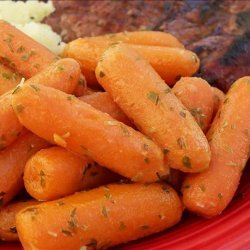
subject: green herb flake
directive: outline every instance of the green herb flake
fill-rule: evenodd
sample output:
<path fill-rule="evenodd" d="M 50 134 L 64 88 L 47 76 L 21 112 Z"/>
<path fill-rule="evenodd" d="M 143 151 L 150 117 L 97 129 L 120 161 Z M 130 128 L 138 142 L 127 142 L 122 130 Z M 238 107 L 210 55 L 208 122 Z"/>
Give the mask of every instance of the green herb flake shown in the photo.
<path fill-rule="evenodd" d="M 186 147 L 186 145 L 184 139 L 181 137 L 177 139 L 177 143 L 178 145 L 181 149 L 185 149 Z"/>
<path fill-rule="evenodd" d="M 186 118 L 186 113 L 184 111 L 180 111 L 179 113 L 181 117 L 182 116 L 184 118 Z"/>
<path fill-rule="evenodd" d="M 192 168 L 191 163 L 191 161 L 189 157 L 188 156 L 184 156 L 182 160 L 183 165 L 187 168 L 191 169 Z"/>
<path fill-rule="evenodd" d="M 120 221 L 119 225 L 119 229 L 120 231 L 124 231 L 127 227 L 123 221 Z"/>
<path fill-rule="evenodd" d="M 58 65 L 57 68 L 58 71 L 64 71 L 64 67 L 62 65 Z"/>
<path fill-rule="evenodd" d="M 58 201 L 56 204 L 59 206 L 61 206 L 65 205 L 64 201 Z"/>
<path fill-rule="evenodd" d="M 102 210 L 101 208 L 102 215 L 106 218 L 108 218 L 108 212 L 105 206 L 102 206 Z"/>
<path fill-rule="evenodd" d="M 88 244 L 85 245 L 88 247 L 90 247 L 94 249 L 92 250 L 97 250 L 98 243 L 96 239 L 94 238 L 92 238 Z"/>
<path fill-rule="evenodd" d="M 164 89 L 164 93 L 167 94 L 171 92 L 171 88 L 167 87 L 169 88 Z"/>
<path fill-rule="evenodd" d="M 15 110 L 17 114 L 21 113 L 24 109 L 24 107 L 20 104 L 19 104 L 15 106 Z"/>
<path fill-rule="evenodd" d="M 148 164 L 149 164 L 150 161 L 148 157 L 145 157 L 144 160 L 145 163 Z"/>
<path fill-rule="evenodd" d="M 168 154 L 170 151 L 169 149 L 165 148 L 162 150 L 164 155 Z"/>
<path fill-rule="evenodd" d="M 147 151 L 149 150 L 149 145 L 145 143 L 143 145 L 143 149 Z"/>
<path fill-rule="evenodd" d="M 63 229 L 61 231 L 64 235 L 68 236 L 72 236 L 73 235 L 71 231 Z"/>
<path fill-rule="evenodd" d="M 23 53 L 25 50 L 24 45 L 23 47 L 22 45 L 18 47 L 17 52 L 18 53 Z"/>
<path fill-rule="evenodd" d="M 22 55 L 21 58 L 23 61 L 28 61 L 31 56 L 35 54 L 35 52 L 33 51 L 29 51 L 31 52 L 28 52 Z"/>
<path fill-rule="evenodd" d="M 159 105 L 158 104 L 160 100 L 159 96 L 156 92 L 152 91 L 149 91 L 151 92 L 147 93 L 147 98 L 152 101 L 155 105 Z"/>
<path fill-rule="evenodd" d="M 81 77 L 78 82 L 78 83 L 80 86 L 84 86 L 85 88 L 86 84 L 86 80 L 82 77 Z"/>
<path fill-rule="evenodd" d="M 31 89 L 32 88 L 37 92 L 41 90 L 35 85 L 30 85 Z"/>
<path fill-rule="evenodd" d="M 218 193 L 218 198 L 221 200 L 223 197 L 224 196 L 220 193 Z"/>
<path fill-rule="evenodd" d="M 40 175 L 40 184 L 43 189 L 45 186 L 45 178 L 44 180 L 45 174 L 43 170 L 40 170 L 39 177 Z"/>
<path fill-rule="evenodd" d="M 73 231 L 77 226 L 76 212 L 76 208 L 74 208 L 71 212 L 70 216 L 70 220 L 68 222 L 68 229 L 71 231 Z"/>
<path fill-rule="evenodd" d="M 3 40 L 7 45 L 11 52 L 13 53 L 14 51 L 13 47 L 12 42 L 13 35 L 11 34 L 9 34 L 8 33 L 7 38 L 3 39 Z"/>
<path fill-rule="evenodd" d="M 3 72 L 2 75 L 2 77 L 8 80 L 17 80 L 17 75 L 14 73 L 9 73 Z"/>
<path fill-rule="evenodd" d="M 100 70 L 99 75 L 102 79 L 105 75 L 106 74 L 102 71 L 101 72 Z"/>

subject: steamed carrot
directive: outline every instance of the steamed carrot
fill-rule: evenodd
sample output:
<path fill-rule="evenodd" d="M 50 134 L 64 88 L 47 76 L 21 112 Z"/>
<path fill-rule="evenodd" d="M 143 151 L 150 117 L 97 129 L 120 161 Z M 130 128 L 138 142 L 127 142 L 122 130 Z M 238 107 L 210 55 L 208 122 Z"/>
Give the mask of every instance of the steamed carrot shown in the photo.
<path fill-rule="evenodd" d="M 81 74 L 79 79 L 78 84 L 75 89 L 73 93 L 75 96 L 79 97 L 84 95 L 88 93 L 87 86 L 87 84 L 85 76 Z"/>
<path fill-rule="evenodd" d="M 71 249 L 79 249 L 85 246 L 89 249 L 103 249 L 133 240 L 161 231 L 174 225 L 180 220 L 182 213 L 182 205 L 176 192 L 170 187 L 166 185 L 158 184 L 145 185 L 139 184 L 127 184 L 113 185 L 115 184 L 84 192 L 78 193 L 60 200 L 45 203 L 20 211 L 17 215 L 16 220 L 18 233 L 22 244 L 25 249 L 58 249 L 62 250 Z"/>
<path fill-rule="evenodd" d="M 38 43 L 28 36 L 13 26 L 6 22 L 0 19 L 0 61 L 16 71 L 26 78 L 30 78 L 42 70 L 55 60 L 58 58 L 49 50 L 42 45 Z"/>
<path fill-rule="evenodd" d="M 214 102 L 212 89 L 210 86 L 206 81 L 201 78 L 193 77 L 182 77 L 175 85 L 172 90 L 172 91 L 182 103 L 190 112 L 193 116 L 203 131 L 206 132 L 210 125 L 212 119 L 213 113 L 213 108 Z"/>
<path fill-rule="evenodd" d="M 184 107 L 174 94 L 172 94 L 170 89 L 147 62 L 138 56 L 138 54 L 125 44 L 121 44 L 108 49 L 104 54 L 98 64 L 96 71 L 96 75 L 99 82 L 121 108 L 127 116 L 134 121 L 139 130 L 151 138 L 161 146 L 170 167 L 178 169 L 185 172 L 199 172 L 205 170 L 208 166 L 210 159 L 210 150 L 206 138 L 190 113 Z"/>
<path fill-rule="evenodd" d="M 113 171 L 118 173 L 135 181 L 144 182 L 151 182 L 156 181 L 158 175 L 166 175 L 168 169 L 163 163 L 163 154 L 158 146 L 139 132 L 124 124 L 115 120 L 109 115 L 95 109 L 91 106 L 78 99 L 64 93 L 58 90 L 40 85 L 35 85 L 37 91 L 30 85 L 24 84 L 17 93 L 13 94 L 12 105 L 21 123 L 36 134 L 54 143 L 80 155 L 87 155 L 99 164 L 108 168 Z"/>
<path fill-rule="evenodd" d="M 0 96 L 2 95 L 8 91 L 14 88 L 21 80 L 21 76 L 9 68 L 2 64 L 0 64 Z"/>
<path fill-rule="evenodd" d="M 128 118 L 115 102 L 112 99 L 107 92 L 96 92 L 89 95 L 85 95 L 79 98 L 81 100 L 89 104 L 95 108 L 103 112 L 107 113 L 112 117 L 117 120 L 126 124 L 129 126 L 133 126 L 131 122 Z"/>
<path fill-rule="evenodd" d="M 149 62 L 161 77 L 165 80 L 167 84 L 172 85 L 182 76 L 191 76 L 198 70 L 199 66 L 199 60 L 195 53 L 184 49 L 178 48 L 172 48 L 156 46 L 152 46 L 136 45 L 131 44 L 127 46 L 131 46 L 140 55 Z M 93 86 L 98 84 L 94 73 L 97 63 L 104 51 L 109 47 L 113 45 L 108 42 L 98 39 L 94 38 L 90 38 L 78 39 L 68 43 L 64 50 L 63 55 L 65 57 L 70 57 L 76 59 L 80 63 L 82 71 L 86 78 L 88 85 Z"/>
<path fill-rule="evenodd" d="M 97 187 L 114 181 L 118 181 L 119 179 L 118 175 L 114 174 L 106 169 L 96 165 L 94 162 L 86 157 L 80 157 L 60 147 L 54 147 L 41 150 L 31 157 L 26 164 L 24 172 L 24 184 L 27 191 L 33 198 L 44 201 L 53 200 L 69 195 L 81 190 Z"/>
<path fill-rule="evenodd" d="M 210 142 L 211 151 L 212 153 L 211 162 L 208 170 L 203 173 L 192 175 L 188 175 L 184 182 L 182 189 L 183 193 L 183 200 L 186 207 L 191 211 L 206 217 L 211 217 L 220 214 L 227 206 L 231 200 L 237 188 L 244 168 L 249 157 L 250 133 L 250 118 L 249 114 L 250 100 L 250 76 L 241 78 L 234 83 L 226 96 L 225 100 L 220 108 L 214 121 L 207 135 Z"/>
<path fill-rule="evenodd" d="M 225 99 L 225 94 L 219 89 L 215 87 L 212 87 L 214 102 L 213 118 L 214 117 L 215 117 L 218 111 L 220 106 L 223 102 Z"/>
<path fill-rule="evenodd" d="M 80 69 L 78 63 L 74 60 L 69 58 L 60 60 L 53 64 L 49 65 L 46 69 L 42 71 L 25 82 L 29 84 L 37 83 L 56 88 L 63 91 L 67 93 L 72 93 L 75 89 L 78 83 L 80 75 Z M 15 90 L 11 91 L 0 97 L 0 150 L 11 144 L 19 135 L 23 127 L 18 120 L 15 114 L 11 105 L 11 93 L 19 92 L 19 86 Z"/>
<path fill-rule="evenodd" d="M 0 206 L 5 204 L 8 202 L 19 192 L 23 185 L 22 177 L 25 164 L 30 157 L 39 150 L 48 146 L 47 142 L 33 134 L 29 132 L 25 131 L 24 134 L 19 137 L 15 142 L 0 153 Z"/>
<path fill-rule="evenodd" d="M 22 201 L 14 202 L 0 209 L 0 240 L 7 241 L 17 241 L 19 240 L 16 228 L 16 222 L 15 217 L 18 212 L 29 207 L 29 206 L 33 206 L 38 204 L 40 203 L 34 200 L 29 200 L 27 201 Z"/>
<path fill-rule="evenodd" d="M 130 32 L 124 31 L 126 32 L 114 33 L 101 36 L 96 37 L 94 38 L 110 42 L 122 42 L 132 44 L 145 45 L 160 46 L 173 47 L 180 48 L 184 48 L 183 44 L 180 43 L 177 38 L 172 35 L 169 33 L 157 31 L 136 31 Z"/>

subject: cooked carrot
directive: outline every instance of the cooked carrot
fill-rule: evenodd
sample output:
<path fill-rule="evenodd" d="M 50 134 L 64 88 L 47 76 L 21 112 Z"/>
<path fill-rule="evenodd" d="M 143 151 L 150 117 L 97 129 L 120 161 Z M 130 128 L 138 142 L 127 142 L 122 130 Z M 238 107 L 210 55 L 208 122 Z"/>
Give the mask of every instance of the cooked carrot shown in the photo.
<path fill-rule="evenodd" d="M 184 49 L 176 48 L 172 48 L 156 46 L 152 46 L 136 45 L 131 44 L 128 45 L 138 52 L 144 59 L 148 60 L 157 72 L 169 85 L 173 85 L 181 76 L 191 76 L 198 70 L 199 66 L 199 60 L 197 56 L 192 52 Z M 82 71 L 86 78 L 88 85 L 95 86 L 97 83 L 94 72 L 98 61 L 105 50 L 110 46 L 110 42 L 106 42 L 99 39 L 91 38 L 86 38 L 82 39 L 78 39 L 71 42 L 65 47 L 63 54 L 64 57 L 70 57 L 76 59 L 80 63 Z"/>
<path fill-rule="evenodd" d="M 38 43 L 28 36 L 13 26 L 6 22 L 0 19 L 0 61 L 5 64 L 12 68 L 26 78 L 30 78 L 42 70 L 55 60 L 58 58 L 49 50 L 42 45 Z"/>
<path fill-rule="evenodd" d="M 109 114 L 110 116 L 119 121 L 130 126 L 133 126 L 131 122 L 128 118 L 115 102 L 114 102 L 110 96 L 107 92 L 96 92 L 89 95 L 86 95 L 79 98 L 81 100 L 89 104 L 95 108 L 101 111 Z"/>
<path fill-rule="evenodd" d="M 225 99 L 225 94 L 219 89 L 215 87 L 212 87 L 214 101 L 214 105 L 213 116 L 214 117 L 216 116 L 217 112 L 218 111 L 220 106 L 223 102 Z"/>
<path fill-rule="evenodd" d="M 64 93 L 58 90 L 40 85 L 34 85 L 40 91 L 36 91 L 31 85 L 24 84 L 17 93 L 13 95 L 12 104 L 21 123 L 36 134 L 54 143 L 80 155 L 87 155 L 101 165 L 106 167 L 113 171 L 118 173 L 135 181 L 144 182 L 152 182 L 157 180 L 157 175 L 166 175 L 168 169 L 163 163 L 163 154 L 158 146 L 139 132 L 124 124 L 115 120 L 109 115 L 95 109 L 91 106 L 78 99 Z"/>
<path fill-rule="evenodd" d="M 208 166 L 210 159 L 210 151 L 206 138 L 190 113 L 184 107 L 174 94 L 172 94 L 170 89 L 147 62 L 138 56 L 138 54 L 125 44 L 121 44 L 108 49 L 102 57 L 98 64 L 96 71 L 97 78 L 100 83 L 125 113 L 128 117 L 132 119 L 140 130 L 159 144 L 163 151 L 170 167 L 178 169 L 185 172 L 199 172 L 205 170 Z"/>
<path fill-rule="evenodd" d="M 80 157 L 60 147 L 54 147 L 41 150 L 31 157 L 26 164 L 24 171 L 24 184 L 27 191 L 33 198 L 44 201 L 53 200 L 69 195 L 81 190 L 97 187 L 114 181 L 118 181 L 119 179 L 118 175 L 114 174 L 108 170 L 96 165 L 94 162 L 86 157 Z"/>
<path fill-rule="evenodd" d="M 231 200 L 238 186 L 242 172 L 249 157 L 250 133 L 250 118 L 249 114 L 250 100 L 250 77 L 243 77 L 236 81 L 232 86 L 228 93 L 224 102 L 220 108 L 214 121 L 207 135 L 209 140 L 212 153 L 211 162 L 208 170 L 203 173 L 192 175 L 188 175 L 184 182 L 182 189 L 183 193 L 183 200 L 185 205 L 188 209 L 205 217 L 210 217 L 218 215 L 224 210 Z"/>
<path fill-rule="evenodd" d="M 8 91 L 14 88 L 21 80 L 21 76 L 13 71 L 14 70 L 9 69 L 9 68 L 2 64 L 0 64 L 0 96 L 2 95 Z"/>
<path fill-rule="evenodd" d="M 108 34 L 104 36 L 99 36 L 94 38 L 110 42 L 122 42 L 132 44 L 145 45 L 160 46 L 173 47 L 180 48 L 184 48 L 183 44 L 180 43 L 177 38 L 172 35 L 169 33 L 157 31 L 139 31 L 129 32 L 125 31 L 125 32 L 116 33 Z"/>
<path fill-rule="evenodd" d="M 72 93 L 75 89 L 78 83 L 80 75 L 80 68 L 77 62 L 72 59 L 68 58 L 66 59 L 62 59 L 53 64 L 49 65 L 47 68 L 25 82 L 29 84 L 37 83 L 56 88 L 63 91 L 67 93 Z M 11 92 L 16 92 L 20 91 L 18 86 L 15 90 L 11 91 L 0 97 L 0 150 L 11 144 L 19 135 L 23 127 L 18 120 L 15 114 L 11 105 Z"/>
<path fill-rule="evenodd" d="M 169 176 L 167 180 L 170 185 L 171 183 L 171 185 L 175 190 L 179 192 L 181 189 L 184 178 L 186 174 L 180 171 L 181 170 L 172 169 L 171 167 L 170 171 Z"/>
<path fill-rule="evenodd" d="M 79 249 L 84 246 L 89 247 L 86 249 L 103 249 L 133 240 L 161 231 L 174 225 L 180 220 L 182 213 L 182 205 L 177 194 L 170 186 L 159 184 L 144 185 L 140 184 L 126 184 L 114 185 L 115 184 L 84 192 L 78 193 L 60 200 L 44 203 L 21 211 L 17 214 L 16 221 L 18 233 L 22 244 L 25 249 Z"/>
<path fill-rule="evenodd" d="M 212 89 L 208 83 L 204 79 L 195 77 L 182 77 L 175 85 L 172 90 L 172 91 L 182 103 L 190 112 L 193 116 L 203 131 L 206 132 L 210 125 L 212 119 L 214 102 Z"/>
<path fill-rule="evenodd" d="M 73 94 L 78 97 L 82 96 L 88 93 L 87 84 L 85 76 L 81 74 L 79 79 L 78 84 L 75 89 Z"/>
<path fill-rule="evenodd" d="M 48 146 L 47 142 L 33 134 L 29 132 L 25 131 L 23 135 L 22 135 L 10 146 L 0 153 L 0 206 L 5 204 L 11 200 L 20 190 L 23 186 L 22 178 L 24 167 L 28 159 L 35 153 L 39 150 Z"/>
<path fill-rule="evenodd" d="M 19 240 L 16 228 L 16 222 L 15 217 L 17 213 L 21 210 L 30 207 L 28 206 L 33 206 L 39 204 L 39 202 L 33 200 L 29 200 L 27 201 L 22 201 L 14 202 L 0 209 L 0 239 L 4 241 L 17 241 Z"/>

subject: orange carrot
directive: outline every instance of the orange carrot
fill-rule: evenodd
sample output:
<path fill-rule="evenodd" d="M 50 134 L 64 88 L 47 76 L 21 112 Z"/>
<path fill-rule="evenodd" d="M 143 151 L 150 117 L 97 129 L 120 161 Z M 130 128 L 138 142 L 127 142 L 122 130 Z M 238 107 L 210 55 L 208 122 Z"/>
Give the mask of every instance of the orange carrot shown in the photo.
<path fill-rule="evenodd" d="M 82 96 L 88 93 L 87 86 L 86 78 L 81 74 L 79 79 L 78 84 L 75 89 L 73 94 L 78 97 Z"/>
<path fill-rule="evenodd" d="M 225 94 L 219 89 L 215 87 L 212 87 L 214 102 L 213 118 L 214 117 L 215 117 L 218 111 L 220 106 L 223 102 L 225 99 Z"/>
<path fill-rule="evenodd" d="M 16 221 L 18 234 L 22 244 L 25 249 L 79 249 L 84 246 L 89 247 L 86 249 L 103 249 L 133 240 L 161 231 L 174 225 L 180 220 L 182 213 L 182 205 L 176 192 L 170 187 L 166 185 L 158 184 L 145 185 L 139 184 L 121 184 L 119 185 L 109 185 L 85 192 L 78 193 L 60 200 L 44 203 L 21 211 L 17 214 Z"/>
<path fill-rule="evenodd" d="M 32 156 L 26 164 L 24 172 L 24 184 L 27 191 L 33 198 L 44 201 L 53 200 L 69 195 L 81 190 L 95 187 L 119 180 L 119 177 L 111 172 L 103 168 L 98 166 L 91 160 L 86 157 L 79 157 L 72 153 L 60 147 L 51 147 L 53 148 L 43 149 Z"/>
<path fill-rule="evenodd" d="M 128 117 L 132 119 L 140 130 L 159 144 L 165 154 L 167 160 L 170 167 L 178 169 L 185 172 L 199 172 L 205 170 L 208 166 L 210 159 L 210 151 L 206 138 L 190 113 L 184 107 L 174 94 L 172 94 L 170 89 L 147 62 L 138 56 L 138 54 L 125 44 L 121 44 L 108 49 L 102 57 L 98 64 L 96 71 L 96 75 L 99 82 L 122 109 Z"/>
<path fill-rule="evenodd" d="M 80 75 L 80 69 L 78 64 L 75 60 L 67 58 L 69 59 L 62 59 L 53 64 L 49 65 L 47 68 L 25 82 L 29 84 L 37 83 L 56 88 L 63 91 L 67 93 L 72 93 L 75 89 L 78 83 Z M 19 135 L 23 127 L 18 120 L 12 108 L 11 103 L 11 91 L 0 97 L 0 121 L 1 119 L 0 128 L 0 150 L 11 144 Z M 17 92 L 20 88 L 18 87 L 12 92 Z"/>
<path fill-rule="evenodd" d="M 165 175 L 168 170 L 163 163 L 163 155 L 159 147 L 153 142 L 140 133 L 120 122 L 115 120 L 109 115 L 95 109 L 90 105 L 79 100 L 58 90 L 40 85 L 35 85 L 37 91 L 30 85 L 24 84 L 17 93 L 13 94 L 12 105 L 21 123 L 36 134 L 69 150 L 80 155 L 87 155 L 99 164 L 108 168 L 113 171 L 118 173 L 135 181 L 144 182 L 152 182 L 157 180 L 157 175 Z"/>
<path fill-rule="evenodd" d="M 210 217 L 218 215 L 224 210 L 231 200 L 238 186 L 242 172 L 249 157 L 250 133 L 250 118 L 249 114 L 250 100 L 250 77 L 243 77 L 236 81 L 232 86 L 228 93 L 224 102 L 220 108 L 214 121 L 207 135 L 210 142 L 211 151 L 212 153 L 211 162 L 208 170 L 203 173 L 192 175 L 188 175 L 184 182 L 182 189 L 183 193 L 183 200 L 186 207 L 191 211 L 206 217 Z"/>
<path fill-rule="evenodd" d="M 15 217 L 17 213 L 21 210 L 29 207 L 35 205 L 39 204 L 39 202 L 33 200 L 30 200 L 26 201 L 22 201 L 14 202 L 0 209 L 0 239 L 4 241 L 17 241 L 19 240 L 16 228 L 16 222 Z"/>
<path fill-rule="evenodd" d="M 10 69 L 4 65 L 2 64 L 0 64 L 0 96 L 2 95 L 8 91 L 14 88 L 21 80 L 21 76 Z"/>
<path fill-rule="evenodd" d="M 193 116 L 203 131 L 206 132 L 210 125 L 212 119 L 214 102 L 212 89 L 206 81 L 201 78 L 193 77 L 182 77 L 175 85 L 172 90 L 172 91 L 182 103 L 190 112 Z"/>
<path fill-rule="evenodd" d="M 133 126 L 133 125 L 128 118 L 115 102 L 112 99 L 107 92 L 96 92 L 89 95 L 86 95 L 79 98 L 81 100 L 89 104 L 95 108 L 103 112 L 107 113 L 112 117 L 117 120 L 126 124 L 129 126 Z"/>
<path fill-rule="evenodd" d="M 48 146 L 48 143 L 44 141 L 44 140 L 29 132 L 25 131 L 23 135 L 18 138 L 13 144 L 0 153 L 0 206 L 5 204 L 11 200 L 21 189 L 23 185 L 22 177 L 25 164 L 30 157 L 39 150 Z"/>
<path fill-rule="evenodd" d="M 136 45 L 130 44 L 129 46 L 133 48 L 139 54 L 150 63 L 157 72 L 169 85 L 173 85 L 181 76 L 191 76 L 198 70 L 199 66 L 199 60 L 197 56 L 192 52 L 184 49 L 176 48 L 172 48 L 156 46 L 152 46 Z M 97 83 L 94 72 L 98 61 L 103 53 L 109 46 L 113 46 L 110 42 L 106 42 L 102 40 L 94 38 L 85 38 L 83 39 L 78 39 L 71 42 L 65 47 L 63 54 L 64 57 L 70 57 L 76 59 L 80 63 L 82 71 L 86 78 L 88 85 L 95 86 Z"/>
<path fill-rule="evenodd" d="M 13 26 L 6 22 L 0 19 L 0 61 L 5 64 L 14 69 L 14 71 L 19 73 L 26 78 L 30 78 L 42 70 L 54 61 L 58 59 L 53 53 L 42 45 L 38 43 L 28 36 Z"/>
<path fill-rule="evenodd" d="M 125 31 L 125 32 L 116 33 L 108 34 L 104 36 L 99 36 L 94 38 L 110 42 L 122 42 L 132 44 L 145 45 L 160 46 L 173 47 L 180 48 L 184 48 L 183 44 L 180 43 L 177 38 L 172 35 L 169 33 L 157 31 L 137 31 L 129 32 Z"/>

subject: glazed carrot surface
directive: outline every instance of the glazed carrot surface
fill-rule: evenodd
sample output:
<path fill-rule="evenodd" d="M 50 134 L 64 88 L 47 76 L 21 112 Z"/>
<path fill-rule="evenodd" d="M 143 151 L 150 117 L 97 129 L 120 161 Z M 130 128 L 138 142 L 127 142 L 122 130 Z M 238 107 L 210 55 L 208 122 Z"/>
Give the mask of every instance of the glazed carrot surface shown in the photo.
<path fill-rule="evenodd" d="M 21 79 L 21 75 L 18 74 L 14 72 L 14 71 L 2 64 L 0 64 L 0 96 L 7 92 L 8 91 L 12 89 L 19 83 L 20 83 Z"/>
<path fill-rule="evenodd" d="M 95 108 L 103 112 L 108 114 L 115 119 L 126 124 L 130 126 L 133 126 L 131 122 L 128 118 L 120 108 L 113 100 L 107 92 L 97 92 L 89 95 L 85 95 L 79 98 L 81 100 L 89 104 Z"/>
<path fill-rule="evenodd" d="M 236 81 L 232 86 L 225 98 L 224 102 L 220 108 L 214 121 L 207 135 L 211 149 L 212 154 L 209 169 L 203 173 L 192 175 L 188 175 L 184 182 L 182 189 L 183 195 L 183 200 L 186 207 L 191 211 L 199 214 L 205 217 L 211 217 L 220 214 L 225 208 L 231 200 L 238 186 L 242 172 L 249 157 L 250 133 L 250 118 L 249 114 L 250 102 L 250 77 L 243 77 Z"/>
<path fill-rule="evenodd" d="M 15 142 L 0 153 L 0 207 L 8 202 L 20 191 L 23 186 L 23 182 L 22 178 L 25 165 L 28 159 L 35 153 L 39 150 L 43 148 L 48 147 L 48 143 L 44 140 L 29 132 L 25 131 Z"/>
<path fill-rule="evenodd" d="M 30 78 L 31 77 L 42 70 L 55 60 L 57 60 L 56 56 L 49 50 L 42 45 L 38 43 L 31 38 L 8 23 L 0 19 L 0 60 L 2 63 L 7 65 L 14 70 L 19 73 L 26 78 Z"/>
<path fill-rule="evenodd" d="M 214 105 L 213 110 L 213 114 L 214 118 L 217 113 L 221 104 L 222 104 L 225 99 L 225 94 L 219 89 L 215 87 L 212 87 L 213 95 L 214 103 L 213 107 Z"/>
<path fill-rule="evenodd" d="M 198 69 L 200 64 L 198 58 L 195 53 L 184 49 L 178 48 L 172 48 L 156 46 L 152 46 L 136 45 L 131 44 L 127 45 L 136 50 L 139 55 L 140 55 L 149 62 L 161 77 L 167 84 L 172 85 L 182 76 L 190 76 L 194 74 Z M 82 71 L 86 78 L 87 82 L 90 86 L 96 85 L 97 83 L 94 73 L 97 63 L 103 53 L 108 47 L 113 46 L 112 43 L 98 39 L 94 38 L 90 38 L 78 39 L 71 42 L 65 47 L 63 54 L 64 57 L 70 57 L 76 59 L 80 63 Z"/>
<path fill-rule="evenodd" d="M 62 59 L 53 64 L 49 65 L 47 68 L 25 82 L 25 83 L 31 84 L 35 83 L 41 84 L 55 88 L 57 88 L 67 93 L 72 93 L 75 89 L 78 84 L 79 79 L 80 75 L 80 68 L 78 64 L 75 60 L 67 58 L 69 59 Z M 11 144 L 18 136 L 22 130 L 23 127 L 18 120 L 15 114 L 11 105 L 11 93 L 15 93 L 19 91 L 19 86 L 14 90 L 10 91 L 4 95 L 0 97 L 0 121 L 1 119 L 0 128 L 0 150 Z"/>
<path fill-rule="evenodd" d="M 88 249 L 106 249 L 107 247 L 116 245 L 140 238 L 150 234 L 158 232 L 170 227 L 177 223 L 180 219 L 182 214 L 182 205 L 176 192 L 170 187 L 166 185 L 156 184 L 145 185 L 141 184 L 121 184 L 119 185 L 109 185 L 85 192 L 76 194 L 63 199 L 42 204 L 19 212 L 16 218 L 18 234 L 25 249 L 79 249 L 83 246 L 88 246 Z"/>
<path fill-rule="evenodd" d="M 16 228 L 16 222 L 15 217 L 18 212 L 23 209 L 27 208 L 27 207 L 39 204 L 40 203 L 34 200 L 29 200 L 27 201 L 22 201 L 14 202 L 0 209 L 0 239 L 4 241 L 17 241 L 19 240 Z"/>
<path fill-rule="evenodd" d="M 205 136 L 192 116 L 184 107 L 174 94 L 172 94 L 170 89 L 153 69 L 148 62 L 143 59 L 133 50 L 129 46 L 121 44 L 108 49 L 102 57 L 98 64 L 96 71 L 96 75 L 99 82 L 126 114 L 130 118 L 134 121 L 139 130 L 151 138 L 160 145 L 170 167 L 178 169 L 185 172 L 199 172 L 205 170 L 208 166 L 210 159 L 210 151 L 207 140 Z"/>
<path fill-rule="evenodd" d="M 182 77 L 173 87 L 172 91 L 182 103 L 190 112 L 193 116 L 203 131 L 206 132 L 210 126 L 213 114 L 214 97 L 212 88 L 210 86 L 206 81 L 201 78 L 193 77 Z"/>
<path fill-rule="evenodd" d="M 32 86 L 25 83 L 23 86 L 19 86 L 20 90 L 12 96 L 12 105 L 21 123 L 30 130 L 41 137 L 80 155 L 86 155 L 90 157 L 102 166 L 104 166 L 118 173 L 135 181 L 146 182 L 151 182 L 156 181 L 159 175 L 166 175 L 168 171 L 168 167 L 163 164 L 163 154 L 160 148 L 156 144 L 140 133 L 120 122 L 115 120 L 109 115 L 95 109 L 88 104 L 58 90 L 40 85 L 36 85 Z"/>
<path fill-rule="evenodd" d="M 169 33 L 157 31 L 139 31 L 129 32 L 125 31 L 125 32 L 116 33 L 108 34 L 104 36 L 99 36 L 94 38 L 98 39 L 111 42 L 122 42 L 132 44 L 145 45 L 160 46 L 173 47 L 180 48 L 184 48 L 183 44 L 175 37 Z"/>
<path fill-rule="evenodd" d="M 110 182 L 119 180 L 118 176 L 103 168 L 98 166 L 91 160 L 86 157 L 80 157 L 60 147 L 52 147 L 50 148 L 41 150 L 31 157 L 26 164 L 24 171 L 24 184 L 27 191 L 33 198 L 43 201 L 53 200 L 72 194 L 77 191 L 90 188 L 96 187 Z"/>

